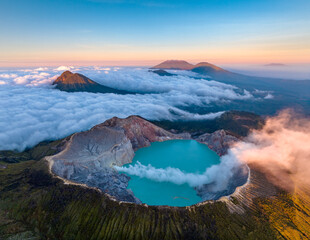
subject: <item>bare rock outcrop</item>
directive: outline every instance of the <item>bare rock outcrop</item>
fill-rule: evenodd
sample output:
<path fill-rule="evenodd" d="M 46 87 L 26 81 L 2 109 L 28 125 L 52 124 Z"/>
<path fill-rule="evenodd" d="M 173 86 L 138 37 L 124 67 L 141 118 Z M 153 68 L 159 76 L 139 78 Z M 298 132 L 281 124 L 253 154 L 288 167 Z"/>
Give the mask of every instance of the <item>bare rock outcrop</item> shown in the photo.
<path fill-rule="evenodd" d="M 163 129 L 137 116 L 130 116 L 130 117 L 123 119 L 118 118 L 114 117 L 106 121 L 102 124 L 96 126 L 100 127 L 101 125 L 110 127 L 119 128 L 123 129 L 125 134 L 130 140 L 134 151 L 138 150 L 140 148 L 149 146 L 151 142 L 155 142 L 168 140 L 173 139 L 189 139 L 191 138 L 190 134 L 185 133 L 181 134 L 174 134 Z"/>
<path fill-rule="evenodd" d="M 231 135 L 227 134 L 227 132 L 223 130 L 219 130 L 212 133 L 206 133 L 202 135 L 198 136 L 196 140 L 202 143 L 205 143 L 210 149 L 214 151 L 220 156 L 222 156 L 226 154 L 230 146 L 231 146 L 238 141 L 239 141 L 239 139 Z"/>

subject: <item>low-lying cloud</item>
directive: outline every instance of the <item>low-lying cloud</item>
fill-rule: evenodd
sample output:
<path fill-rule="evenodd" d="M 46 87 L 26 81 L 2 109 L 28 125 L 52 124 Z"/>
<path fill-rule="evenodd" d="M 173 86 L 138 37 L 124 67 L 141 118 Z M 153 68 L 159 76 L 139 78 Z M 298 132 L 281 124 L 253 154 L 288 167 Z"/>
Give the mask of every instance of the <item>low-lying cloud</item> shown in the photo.
<path fill-rule="evenodd" d="M 185 74 L 178 76 L 162 77 L 148 71 L 149 69 L 127 68 L 81 67 L 78 72 L 83 74 L 96 81 L 107 86 L 142 93 L 123 95 L 80 92 L 74 93 L 63 92 L 56 89 L 51 84 L 61 72 L 55 72 L 55 68 L 17 69 L 0 73 L 0 150 L 23 150 L 27 147 L 31 147 L 43 140 L 52 140 L 61 138 L 76 132 L 86 130 L 114 116 L 125 117 L 135 114 L 148 119 L 157 120 L 165 119 L 170 120 L 195 120 L 211 119 L 219 116 L 224 112 L 208 112 L 204 114 L 199 114 L 183 110 L 192 106 L 205 107 L 223 102 L 254 99 L 253 95 L 245 90 L 239 89 L 234 86 L 214 81 L 193 78 Z M 65 67 L 59 67 L 57 71 Z"/>
<path fill-rule="evenodd" d="M 54 69 L 54 71 L 65 71 L 74 69 L 74 67 L 72 66 L 59 66 L 59 67 Z"/>

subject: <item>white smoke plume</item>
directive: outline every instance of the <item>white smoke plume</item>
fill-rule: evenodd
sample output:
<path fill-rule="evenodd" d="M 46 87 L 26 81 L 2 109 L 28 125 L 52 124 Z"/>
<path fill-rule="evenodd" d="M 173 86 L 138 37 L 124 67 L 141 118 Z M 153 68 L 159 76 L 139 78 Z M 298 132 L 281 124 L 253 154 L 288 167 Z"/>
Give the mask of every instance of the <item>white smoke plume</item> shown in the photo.
<path fill-rule="evenodd" d="M 199 186 L 206 184 L 213 183 L 213 190 L 220 191 L 225 189 L 233 174 L 235 168 L 243 164 L 247 164 L 265 173 L 267 178 L 275 185 L 288 191 L 292 191 L 299 186 L 306 186 L 310 187 L 310 119 L 300 117 L 291 110 L 285 110 L 278 115 L 267 119 L 264 127 L 260 130 L 254 130 L 248 137 L 237 143 L 229 149 L 227 154 L 221 157 L 221 163 L 208 168 L 202 174 L 188 173 L 183 172 L 179 169 L 171 167 L 164 169 L 157 169 L 150 165 L 145 166 L 140 163 L 126 167 L 116 167 L 117 170 L 133 175 L 150 179 L 154 181 L 165 182 L 171 182 L 177 184 L 182 184 L 186 183 L 193 187 Z"/>
<path fill-rule="evenodd" d="M 305 185 L 310 186 L 310 119 L 299 116 L 291 110 L 285 110 L 275 117 L 268 118 L 263 129 L 254 131 L 245 140 L 245 142 L 240 142 L 231 149 L 227 157 L 235 158 L 244 163 L 257 167 L 266 174 L 267 178 L 279 187 L 281 187 L 292 192 L 297 185 Z"/>
<path fill-rule="evenodd" d="M 187 184 L 192 187 L 198 187 L 203 185 L 212 183 L 212 190 L 217 191 L 221 191 L 226 189 L 230 180 L 233 175 L 235 167 L 240 166 L 238 161 L 236 159 L 228 158 L 224 156 L 219 164 L 206 168 L 204 172 L 200 174 L 198 173 L 187 173 L 177 168 L 170 167 L 164 168 L 156 168 L 149 164 L 147 166 L 142 164 L 138 162 L 134 165 L 125 166 L 121 167 L 115 166 L 115 169 L 122 172 L 159 182 L 169 182 L 180 185 L 183 184 Z"/>

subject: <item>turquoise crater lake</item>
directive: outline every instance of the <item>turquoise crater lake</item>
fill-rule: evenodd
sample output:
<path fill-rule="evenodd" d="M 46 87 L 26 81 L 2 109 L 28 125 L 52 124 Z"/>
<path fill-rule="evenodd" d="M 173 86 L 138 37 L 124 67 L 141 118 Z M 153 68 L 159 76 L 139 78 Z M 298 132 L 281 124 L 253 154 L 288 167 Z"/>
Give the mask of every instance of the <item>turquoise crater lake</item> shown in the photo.
<path fill-rule="evenodd" d="M 186 206 L 192 205 L 202 201 L 195 190 L 190 184 L 197 179 L 195 175 L 200 175 L 204 173 L 207 168 L 220 163 L 219 157 L 216 153 L 209 149 L 206 145 L 193 140 L 171 140 L 162 142 L 154 142 L 148 147 L 140 149 L 136 152 L 132 163 L 124 165 L 120 171 L 125 173 L 131 178 L 129 182 L 128 189 L 132 190 L 136 197 L 140 199 L 144 203 L 151 205 Z M 182 183 L 185 173 L 189 181 Z M 125 171 L 130 168 L 135 171 Z"/>

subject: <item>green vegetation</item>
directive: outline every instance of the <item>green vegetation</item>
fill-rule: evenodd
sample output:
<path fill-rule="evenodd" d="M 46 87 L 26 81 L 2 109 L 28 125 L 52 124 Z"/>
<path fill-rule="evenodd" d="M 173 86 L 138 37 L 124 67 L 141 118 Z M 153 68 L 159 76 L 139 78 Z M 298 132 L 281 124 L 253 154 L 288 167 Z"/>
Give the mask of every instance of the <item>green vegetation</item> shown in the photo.
<path fill-rule="evenodd" d="M 199 135 L 207 132 L 211 133 L 222 128 L 231 134 L 238 137 L 243 137 L 247 135 L 251 129 L 260 129 L 264 124 L 264 120 L 260 116 L 253 113 L 238 111 L 230 111 L 224 113 L 218 118 L 210 120 L 184 121 L 170 121 L 166 120 L 158 121 L 152 121 L 154 124 L 167 130 L 173 130 L 177 132 L 188 132 L 194 135 Z"/>
<path fill-rule="evenodd" d="M 6 164 L 7 168 L 0 170 L 0 217 L 6 219 L 6 222 L 1 221 L 0 232 L 1 236 L 9 237 L 15 234 L 28 234 L 32 236 L 37 236 L 41 239 L 149 239 L 259 239 L 274 239 L 275 235 L 268 222 L 253 218 L 249 212 L 242 215 L 230 213 L 225 203 L 221 202 L 206 204 L 189 210 L 185 208 L 149 207 L 131 204 L 120 204 L 107 198 L 95 190 L 73 185 L 65 185 L 60 179 L 54 178 L 48 173 L 47 163 L 43 160 L 38 161 L 29 161 L 11 164 Z M 252 233 L 256 238 L 248 238 Z M 8 221 L 12 222 L 7 226 Z"/>
<path fill-rule="evenodd" d="M 38 161 L 31 160 L 18 163 L 0 163 L 7 168 L 0 168 L 0 236 L 4 239 L 303 239 L 296 237 L 296 232 L 303 236 L 310 236 L 309 231 L 303 228 L 309 229 L 309 208 L 301 198 L 287 193 L 281 193 L 276 198 L 264 199 L 256 199 L 255 208 L 247 209 L 244 214 L 231 213 L 224 202 L 216 202 L 190 208 L 150 207 L 125 203 L 121 204 L 111 200 L 96 190 L 78 186 L 64 184 L 60 179 L 52 177 L 48 171 L 47 162 L 43 160 Z M 233 203 L 240 205 L 234 198 Z"/>
<path fill-rule="evenodd" d="M 12 163 L 16 163 L 29 160 L 39 160 L 44 157 L 47 156 L 55 154 L 59 149 L 61 149 L 63 140 L 61 139 L 62 140 L 52 141 L 44 141 L 38 144 L 34 147 L 30 149 L 25 150 L 24 152 L 12 151 L 0 151 L 0 162 Z"/>

